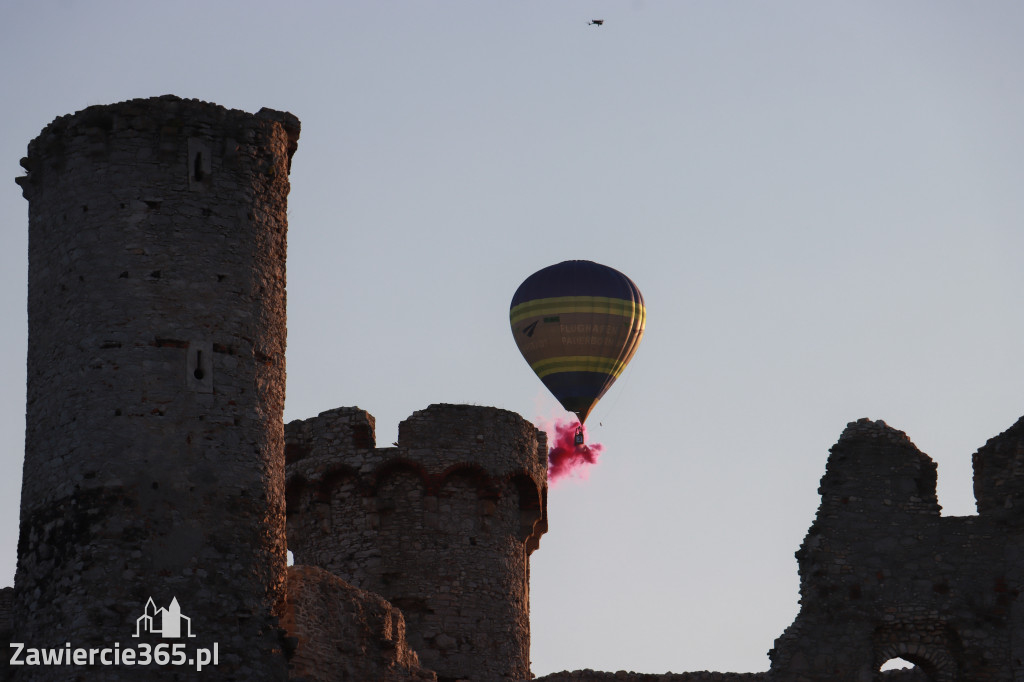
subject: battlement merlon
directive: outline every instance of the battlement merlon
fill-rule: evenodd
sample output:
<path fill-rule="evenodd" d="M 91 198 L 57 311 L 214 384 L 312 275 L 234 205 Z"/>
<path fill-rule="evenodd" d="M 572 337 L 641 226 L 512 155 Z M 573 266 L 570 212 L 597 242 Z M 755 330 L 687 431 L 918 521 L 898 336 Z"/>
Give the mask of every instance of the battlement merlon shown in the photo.
<path fill-rule="evenodd" d="M 939 516 L 940 510 L 936 494 L 937 469 L 933 460 L 917 448 L 904 432 L 895 429 L 883 422 L 862 419 L 850 423 L 832 448 L 819 489 L 822 499 L 818 515 L 819 521 L 835 516 L 863 515 L 888 517 L 895 512 Z"/>
<path fill-rule="evenodd" d="M 1024 523 L 1024 416 L 1003 433 L 988 440 L 972 457 L 974 476 L 974 491 L 978 513 L 994 520 L 1019 526 Z"/>
<path fill-rule="evenodd" d="M 289 480 L 299 477 L 308 482 L 319 480 L 340 469 L 369 474 L 390 462 L 403 461 L 413 463 L 430 476 L 441 476 L 448 471 L 462 467 L 483 469 L 491 478 L 502 479 L 524 473 L 530 476 L 540 489 L 546 488 L 547 466 L 547 435 L 516 413 L 498 408 L 469 405 L 435 404 L 413 414 L 399 425 L 399 441 L 394 447 L 375 448 L 374 416 L 357 407 L 340 407 L 320 413 L 317 417 L 289 422 L 285 428 Z"/>

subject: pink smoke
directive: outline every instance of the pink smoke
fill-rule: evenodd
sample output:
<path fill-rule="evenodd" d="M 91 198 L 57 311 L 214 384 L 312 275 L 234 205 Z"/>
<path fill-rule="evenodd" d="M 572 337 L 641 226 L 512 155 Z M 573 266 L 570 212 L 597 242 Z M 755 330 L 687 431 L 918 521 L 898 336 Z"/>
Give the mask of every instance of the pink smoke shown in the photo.
<path fill-rule="evenodd" d="M 550 446 L 548 458 L 548 477 L 550 482 L 556 482 L 570 475 L 585 479 L 587 475 L 587 467 L 596 464 L 599 455 L 603 450 L 603 446 L 597 443 L 576 445 L 574 441 L 577 423 L 555 420 L 553 433 L 547 428 Z M 584 436 L 586 431 L 584 426 Z"/>

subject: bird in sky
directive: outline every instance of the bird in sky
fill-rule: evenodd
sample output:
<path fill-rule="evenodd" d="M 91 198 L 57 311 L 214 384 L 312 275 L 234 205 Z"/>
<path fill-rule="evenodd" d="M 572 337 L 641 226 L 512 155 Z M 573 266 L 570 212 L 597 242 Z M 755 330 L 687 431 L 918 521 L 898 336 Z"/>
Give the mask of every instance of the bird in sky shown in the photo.
<path fill-rule="evenodd" d="M 603 26 L 604 20 L 602 19 L 592 19 L 588 24 L 589 25 Z"/>

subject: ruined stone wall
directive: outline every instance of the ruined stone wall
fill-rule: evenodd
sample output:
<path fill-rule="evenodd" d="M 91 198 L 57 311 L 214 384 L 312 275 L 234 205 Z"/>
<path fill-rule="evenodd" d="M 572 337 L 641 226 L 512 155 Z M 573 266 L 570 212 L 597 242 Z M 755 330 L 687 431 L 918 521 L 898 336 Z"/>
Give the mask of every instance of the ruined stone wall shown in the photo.
<path fill-rule="evenodd" d="M 401 423 L 397 448 L 374 448 L 372 417 L 356 408 L 340 408 L 285 427 L 288 446 L 288 542 L 296 563 L 320 566 L 362 589 L 381 594 L 405 614 L 408 639 L 424 666 L 437 672 L 439 680 L 463 679 L 484 682 L 521 679 L 529 676 L 529 556 L 546 530 L 546 436 L 518 415 L 499 409 L 458 405 L 434 405 Z"/>
<path fill-rule="evenodd" d="M 373 417 L 357 408 L 340 408 L 283 427 L 287 178 L 300 127 L 293 115 L 266 110 L 251 114 L 167 96 L 87 109 L 55 120 L 30 144 L 20 184 L 29 204 L 29 333 L 27 427 L 16 585 L 0 591 L 0 645 L 16 640 L 34 648 L 97 647 L 129 641 L 150 597 L 162 607 L 177 598 L 201 646 L 219 645 L 220 665 L 202 676 L 223 680 L 509 681 L 529 679 L 529 559 L 547 528 L 546 438 L 518 415 L 485 406 L 434 405 L 402 422 L 396 447 L 376 448 Z M 1024 677 L 1024 427 L 1023 418 L 973 455 L 978 516 L 942 517 L 936 498 L 936 465 L 901 432 L 869 419 L 850 423 L 832 449 L 820 487 L 821 507 L 798 553 L 801 611 L 770 652 L 771 670 L 761 673 L 560 672 L 541 678 L 547 682 L 1009 682 Z M 0 679 L 191 679 L 199 674 L 180 668 L 2 667 Z M 879 672 L 883 663 L 898 656 L 917 665 L 913 670 Z M 285 497 L 288 543 L 299 566 L 285 568 Z"/>
<path fill-rule="evenodd" d="M 856 682 L 879 679 L 879 667 L 891 658 L 901 658 L 917 665 L 915 674 L 936 682 L 1000 682 L 1020 679 L 1022 652 L 1019 641 L 1023 627 L 1018 596 L 1022 587 L 1019 521 L 1022 505 L 990 504 L 979 495 L 980 516 L 941 518 L 935 494 L 935 464 L 902 433 L 881 422 L 862 420 L 850 424 L 832 449 L 820 487 L 822 505 L 797 555 L 801 580 L 801 610 L 795 621 L 777 641 L 772 652 L 772 680 L 791 682 Z M 990 442 L 975 455 L 976 488 L 1003 500 L 1019 499 L 1014 489 L 1024 460 L 1024 420 Z"/>
<path fill-rule="evenodd" d="M 937 466 L 900 431 L 866 418 L 849 424 L 830 453 L 820 488 L 821 505 L 797 556 L 801 581 L 800 612 L 792 625 L 774 642 L 771 670 L 761 673 L 667 673 L 660 675 L 582 671 L 557 673 L 540 678 L 545 682 L 695 682 L 704 680 L 783 682 L 1008 682 L 1024 678 L 1024 612 L 1020 597 L 1024 580 L 1024 417 L 973 455 L 978 516 L 941 517 L 936 494 Z M 895 657 L 911 662 L 915 668 L 881 672 L 882 665 Z"/>
<path fill-rule="evenodd" d="M 995 543 L 1000 561 L 996 572 L 986 589 L 986 603 L 994 603 L 990 617 L 1007 623 L 1009 628 L 1009 657 L 1007 662 L 1014 680 L 1024 680 L 1024 599 L 1019 598 L 1024 586 L 1024 416 L 1009 428 L 988 442 L 973 455 L 975 495 L 980 518 L 996 537 Z"/>
<path fill-rule="evenodd" d="M 167 96 L 90 108 L 55 120 L 31 143 L 19 183 L 29 203 L 29 318 L 27 424 L 18 565 L 15 588 L 16 636 L 30 646 L 105 646 L 130 639 L 148 598 L 165 607 L 175 596 L 193 625 L 197 646 L 220 645 L 218 679 L 281 680 L 286 674 L 276 625 L 285 590 L 283 419 L 285 368 L 285 269 L 288 174 L 299 131 L 297 118 L 265 109 L 254 115 L 197 101 Z M 70 679 L 68 670 L 59 667 L 30 670 L 32 679 Z M 104 668 L 105 679 L 139 679 L 135 668 Z M 177 679 L 181 669 L 147 669 L 146 679 Z"/>
<path fill-rule="evenodd" d="M 282 624 L 288 632 L 286 647 L 289 652 L 289 680 L 296 682 L 327 680 L 338 682 L 427 682 L 436 681 L 436 675 L 420 666 L 418 658 L 405 639 L 406 628 L 402 613 L 378 595 L 357 589 L 325 570 L 309 566 L 291 566 L 288 570 L 288 595 Z"/>

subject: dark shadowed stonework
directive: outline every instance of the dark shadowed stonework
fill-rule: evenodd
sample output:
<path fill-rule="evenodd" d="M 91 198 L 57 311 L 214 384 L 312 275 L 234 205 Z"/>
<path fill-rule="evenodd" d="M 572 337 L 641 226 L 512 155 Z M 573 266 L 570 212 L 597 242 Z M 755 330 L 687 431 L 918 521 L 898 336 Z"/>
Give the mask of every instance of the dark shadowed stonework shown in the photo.
<path fill-rule="evenodd" d="M 357 589 L 336 576 L 322 569 L 310 566 L 291 566 L 288 571 L 288 600 L 282 624 L 291 636 L 286 644 L 290 654 L 290 680 L 296 682 L 322 680 L 373 680 L 381 682 L 433 682 L 437 679 L 434 673 L 421 667 L 416 653 L 407 643 L 404 617 L 398 609 L 376 594 Z"/>
<path fill-rule="evenodd" d="M 194 646 L 219 645 L 220 663 L 200 673 L 187 667 L 7 666 L 0 671 L 4 680 L 224 680 L 506 682 L 529 679 L 529 558 L 547 529 L 546 438 L 528 422 L 502 409 L 435 404 L 402 422 L 396 447 L 376 448 L 373 417 L 358 408 L 340 408 L 284 426 L 286 200 L 300 123 L 290 114 L 263 110 L 255 115 L 169 96 L 96 107 L 54 120 L 31 144 L 19 182 L 29 203 L 29 332 L 26 448 L 16 584 L 0 591 L 0 644 L 19 642 L 34 648 L 134 646 L 133 632 L 150 596 L 163 608 L 176 598 L 197 636 Z M 1004 682 L 1024 680 L 1024 418 L 973 455 L 978 516 L 943 518 L 936 499 L 936 465 L 899 430 L 864 419 L 848 425 L 828 457 L 819 510 L 797 556 L 801 582 L 800 613 L 770 651 L 771 670 L 755 673 L 560 672 L 540 678 L 549 682 Z M 885 661 L 899 657 L 916 665 L 910 670 L 879 672 Z M 297 565 L 285 567 L 286 531 Z"/>
<path fill-rule="evenodd" d="M 822 500 L 817 516 L 798 554 L 801 582 L 801 610 L 796 620 L 777 641 L 771 654 L 774 679 L 798 681 L 873 681 L 881 664 L 898 657 L 916 664 L 922 678 L 943 682 L 958 680 L 1010 681 L 1022 678 L 1024 622 L 1018 598 L 1021 586 L 1021 526 L 1024 516 L 1020 485 L 1024 482 L 1019 473 L 1024 462 L 1024 421 L 989 442 L 974 455 L 976 489 L 980 516 L 941 518 L 935 492 L 936 467 L 929 457 L 918 450 L 904 434 L 884 424 L 863 419 L 848 426 L 832 450 L 820 489 Z"/>
<path fill-rule="evenodd" d="M 408 639 L 425 666 L 436 671 L 440 680 L 517 680 L 529 676 L 529 557 L 546 529 L 546 436 L 516 414 L 498 409 L 463 405 L 434 405 L 401 423 L 397 448 L 373 448 L 373 417 L 355 408 L 342 408 L 287 425 L 288 465 L 288 539 L 296 562 L 320 566 L 362 589 L 378 592 L 403 611 L 408 627 Z"/>
<path fill-rule="evenodd" d="M 193 617 L 199 642 L 220 644 L 220 679 L 280 679 L 285 672 L 276 621 L 285 593 L 283 426 L 286 322 L 285 283 L 288 175 L 300 128 L 296 117 L 266 109 L 255 115 L 193 100 L 163 97 L 94 107 L 55 120 L 30 144 L 20 184 L 29 204 L 29 313 L 27 427 L 15 598 L 19 638 L 34 647 L 96 647 L 131 641 L 135 622 L 150 597 L 163 608 L 176 596 L 185 614 Z M 68 669 L 41 667 L 21 671 L 35 679 L 75 679 Z M 116 667 L 83 672 L 116 678 Z M 139 671 L 125 668 L 125 678 L 138 679 Z"/>

